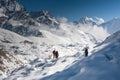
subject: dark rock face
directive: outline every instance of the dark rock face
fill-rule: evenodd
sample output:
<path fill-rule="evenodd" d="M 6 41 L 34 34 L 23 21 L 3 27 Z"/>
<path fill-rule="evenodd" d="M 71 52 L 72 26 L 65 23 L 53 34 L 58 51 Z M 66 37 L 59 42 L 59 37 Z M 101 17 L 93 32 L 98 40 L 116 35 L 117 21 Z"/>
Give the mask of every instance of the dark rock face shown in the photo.
<path fill-rule="evenodd" d="M 35 29 L 35 25 L 36 27 L 35 23 L 38 23 L 33 19 L 32 19 L 28 12 L 26 10 L 23 6 L 16 2 L 16 0 L 0 0 L 0 9 L 2 10 L 1 13 L 1 14 L 5 14 L 2 16 L 0 16 L 0 27 L 6 29 L 17 33 L 24 36 L 42 36 L 42 33 L 37 29 Z M 30 29 L 33 27 L 34 27 L 34 30 Z M 16 24 L 19 23 L 18 25 L 13 25 Z M 20 24 L 22 25 L 19 25 Z"/>
<path fill-rule="evenodd" d="M 36 12 L 32 12 L 30 13 L 31 17 L 37 21 L 37 22 L 48 25 L 52 28 L 59 28 L 60 23 L 59 22 L 54 16 L 53 18 L 53 16 L 50 12 L 42 10 L 43 11 Z"/>

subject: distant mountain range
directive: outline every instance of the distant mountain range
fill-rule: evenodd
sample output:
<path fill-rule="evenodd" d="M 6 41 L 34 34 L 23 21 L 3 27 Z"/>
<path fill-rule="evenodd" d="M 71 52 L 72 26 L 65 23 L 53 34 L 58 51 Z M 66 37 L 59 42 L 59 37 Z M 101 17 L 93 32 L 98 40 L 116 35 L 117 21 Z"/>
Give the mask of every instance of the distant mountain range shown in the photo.
<path fill-rule="evenodd" d="M 94 18 L 82 17 L 84 18 L 80 18 L 79 21 L 75 21 L 73 22 L 76 26 L 87 25 L 95 25 L 100 26 L 107 30 L 108 33 L 111 34 L 112 34 L 120 30 L 120 18 L 113 18 L 112 20 L 105 22 L 104 21 L 102 18 L 96 18 L 98 19 Z"/>
<path fill-rule="evenodd" d="M 31 36 L 29 35 L 38 36 L 42 36 L 42 34 L 39 30 L 38 28 L 40 24 L 43 24 L 50 25 L 53 29 L 54 27 L 57 28 L 59 27 L 59 23 L 48 11 L 32 12 L 31 13 L 27 12 L 25 8 L 17 2 L 15 1 L 17 0 L 1 0 L 0 3 L 0 27 L 17 33 L 24 36 Z"/>
<path fill-rule="evenodd" d="M 25 7 L 17 2 L 16 0 L 0 0 L 0 27 L 17 33 L 21 35 L 28 36 L 32 35 L 35 36 L 42 36 L 42 32 L 41 34 L 40 29 L 38 29 L 42 23 L 43 24 L 47 25 L 51 28 L 59 28 L 60 23 L 59 20 L 56 19 L 50 12 L 42 10 L 43 11 L 34 12 L 30 12 L 26 11 Z M 73 23 L 78 26 L 81 25 L 94 25 L 101 26 L 107 30 L 109 34 L 110 33 L 111 34 L 119 30 L 120 30 L 120 18 L 115 18 L 107 22 L 103 22 L 105 21 L 101 18 L 95 18 L 83 17 L 78 20 L 80 21 L 74 21 Z"/>
<path fill-rule="evenodd" d="M 58 20 L 49 12 L 44 10 L 36 12 L 30 12 L 26 11 L 25 7 L 17 2 L 16 0 L 0 0 L 0 27 L 17 33 L 24 36 L 31 36 L 29 35 L 36 36 L 42 36 L 42 34 L 39 29 L 41 24 L 43 24 L 47 25 L 51 28 L 56 28 L 58 29 L 60 24 L 59 20 Z M 120 26 L 120 20 L 119 18 L 115 18 L 107 22 L 103 22 L 105 21 L 101 18 L 94 18 L 82 17 L 84 18 L 80 18 L 79 21 L 75 21 L 73 22 L 76 26 L 83 25 L 94 25 L 101 26 L 107 30 L 109 34 L 110 33 L 111 34 L 119 30 L 120 30 L 119 24 Z"/>

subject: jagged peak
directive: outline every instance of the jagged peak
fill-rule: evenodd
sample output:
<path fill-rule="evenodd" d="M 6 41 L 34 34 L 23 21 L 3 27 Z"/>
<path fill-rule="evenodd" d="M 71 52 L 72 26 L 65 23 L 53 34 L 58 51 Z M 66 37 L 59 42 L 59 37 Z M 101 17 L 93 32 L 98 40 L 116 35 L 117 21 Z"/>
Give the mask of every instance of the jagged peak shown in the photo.
<path fill-rule="evenodd" d="M 38 11 L 30 12 L 31 16 L 37 17 L 44 16 L 52 18 L 56 18 L 48 11 L 46 10 L 40 10 L 42 11 Z"/>
<path fill-rule="evenodd" d="M 83 18 L 80 18 L 78 22 L 82 24 L 89 24 L 96 25 L 96 22 L 92 19 L 94 18 L 85 17 L 81 17 Z"/>
<path fill-rule="evenodd" d="M 45 15 L 49 13 L 50 15 L 50 12 L 46 10 L 41 10 L 40 12 L 44 13 Z"/>
<path fill-rule="evenodd" d="M 102 18 L 95 17 L 95 18 L 86 17 L 82 17 L 78 20 L 80 21 L 74 21 L 75 24 L 80 24 L 78 23 L 83 24 L 88 24 L 95 25 L 99 25 L 103 23 L 104 23 L 104 19 Z"/>
<path fill-rule="evenodd" d="M 38 21 L 40 23 L 48 25 L 51 27 L 58 27 L 59 26 L 59 22 L 58 21 L 49 11 L 45 10 L 40 10 L 42 11 L 34 12 L 30 12 L 31 17 Z"/>
<path fill-rule="evenodd" d="M 39 12 L 40 14 L 41 15 L 47 16 L 53 18 L 53 16 L 49 11 L 45 10 L 42 10 Z"/>
<path fill-rule="evenodd" d="M 16 0 L 0 0 L 0 8 L 4 8 L 5 11 L 21 11 L 22 9 L 22 11 L 26 9 L 22 6 L 24 5 L 20 5 Z"/>
<path fill-rule="evenodd" d="M 79 19 L 81 20 L 85 20 L 89 21 L 89 20 L 93 21 L 93 18 L 90 18 L 86 16 L 87 17 L 83 17 Z"/>

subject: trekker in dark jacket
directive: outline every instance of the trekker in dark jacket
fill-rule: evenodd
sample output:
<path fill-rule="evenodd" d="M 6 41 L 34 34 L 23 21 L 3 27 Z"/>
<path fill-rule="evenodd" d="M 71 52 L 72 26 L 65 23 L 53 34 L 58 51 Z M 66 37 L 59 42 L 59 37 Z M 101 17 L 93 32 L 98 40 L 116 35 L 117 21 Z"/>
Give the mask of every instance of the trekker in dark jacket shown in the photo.
<path fill-rule="evenodd" d="M 85 57 L 89 56 L 88 55 L 88 48 L 85 48 Z"/>
<path fill-rule="evenodd" d="M 58 58 L 59 54 L 57 50 L 56 53 L 56 58 Z"/>
<path fill-rule="evenodd" d="M 58 51 L 54 50 L 53 51 L 53 59 L 59 58 L 57 57 L 59 56 Z"/>

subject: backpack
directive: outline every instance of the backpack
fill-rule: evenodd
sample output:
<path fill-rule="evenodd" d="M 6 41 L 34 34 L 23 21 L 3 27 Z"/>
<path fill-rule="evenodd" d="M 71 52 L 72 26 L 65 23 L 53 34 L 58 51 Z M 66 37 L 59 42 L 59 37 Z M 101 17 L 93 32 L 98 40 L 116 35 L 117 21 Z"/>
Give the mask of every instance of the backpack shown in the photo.
<path fill-rule="evenodd" d="M 58 55 L 58 51 L 56 51 L 56 58 L 58 58 L 59 54 Z"/>

